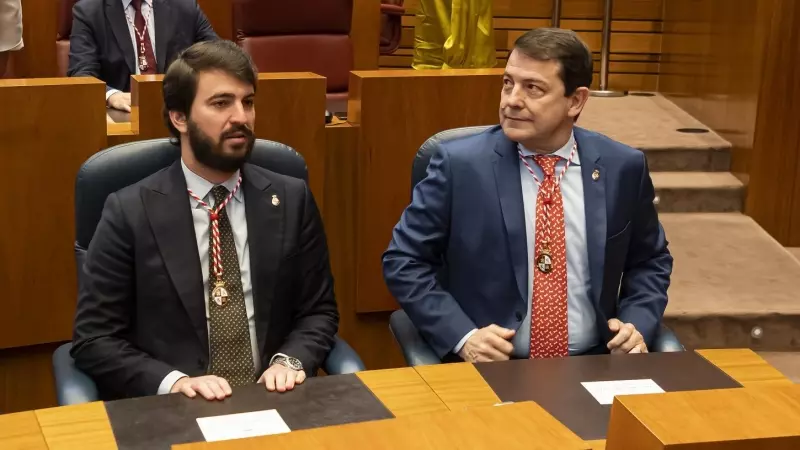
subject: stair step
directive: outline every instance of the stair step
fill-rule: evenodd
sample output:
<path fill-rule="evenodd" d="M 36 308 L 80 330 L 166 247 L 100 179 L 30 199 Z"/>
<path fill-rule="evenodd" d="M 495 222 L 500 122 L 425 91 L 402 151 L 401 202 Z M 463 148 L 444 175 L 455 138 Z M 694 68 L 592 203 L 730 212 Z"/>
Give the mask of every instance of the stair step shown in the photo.
<path fill-rule="evenodd" d="M 800 284 L 800 265 L 790 253 L 749 217 L 738 213 L 669 213 L 658 215 L 665 230 L 674 262 L 665 321 L 678 335 L 684 345 L 690 348 L 750 348 L 767 351 L 800 351 L 800 304 L 797 300 L 797 288 Z"/>
<path fill-rule="evenodd" d="M 743 183 L 729 172 L 652 172 L 651 176 L 656 190 L 656 203 L 659 212 L 737 212 L 742 210 L 742 206 L 745 187 Z"/>
<path fill-rule="evenodd" d="M 649 168 L 651 172 L 682 172 L 686 171 L 697 172 L 726 172 L 730 170 L 730 151 L 726 148 L 721 149 L 709 148 L 645 148 L 641 150 L 646 154 Z"/>
<path fill-rule="evenodd" d="M 785 376 L 795 383 L 800 383 L 800 352 L 776 352 L 762 351 L 757 353 L 771 365 L 776 368 Z"/>
<path fill-rule="evenodd" d="M 578 125 L 602 134 L 646 153 L 651 172 L 670 171 L 700 171 L 713 172 L 730 170 L 730 155 L 731 143 L 721 137 L 708 127 L 659 94 L 644 97 L 633 95 L 614 98 L 592 97 L 587 103 L 578 121 Z"/>

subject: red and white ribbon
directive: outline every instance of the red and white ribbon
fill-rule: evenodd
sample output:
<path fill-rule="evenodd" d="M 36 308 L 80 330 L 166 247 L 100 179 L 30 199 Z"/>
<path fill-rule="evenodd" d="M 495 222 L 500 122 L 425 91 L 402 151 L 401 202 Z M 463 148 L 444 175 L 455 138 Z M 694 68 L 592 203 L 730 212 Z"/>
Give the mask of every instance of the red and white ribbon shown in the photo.
<path fill-rule="evenodd" d="M 539 180 L 535 173 L 522 151 L 518 147 L 518 154 L 520 159 L 530 173 L 539 189 L 539 195 L 544 195 L 544 209 L 545 213 L 543 219 L 544 227 L 543 234 L 545 243 L 550 243 L 549 207 L 552 203 L 552 196 L 563 178 L 573 158 L 577 151 L 577 142 L 574 142 L 569 156 L 563 168 L 554 181 L 555 181 L 550 192 L 542 192 L 542 181 Z M 528 155 L 531 157 L 538 156 L 536 155 Z"/>
<path fill-rule="evenodd" d="M 209 212 L 212 240 L 212 246 L 211 250 L 212 256 L 212 273 L 218 280 L 222 280 L 223 271 L 221 251 L 219 227 L 219 214 L 233 197 L 240 187 L 242 179 L 240 176 L 235 187 L 230 193 L 227 198 L 213 209 L 190 189 L 187 188 L 189 195 L 193 198 L 205 209 Z"/>

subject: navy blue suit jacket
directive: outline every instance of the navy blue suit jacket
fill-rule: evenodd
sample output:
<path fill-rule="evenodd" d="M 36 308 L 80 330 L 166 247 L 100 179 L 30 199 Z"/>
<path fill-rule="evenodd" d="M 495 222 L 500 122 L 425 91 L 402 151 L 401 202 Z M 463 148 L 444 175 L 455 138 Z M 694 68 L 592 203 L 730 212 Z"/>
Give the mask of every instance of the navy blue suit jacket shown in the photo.
<path fill-rule="evenodd" d="M 494 324 L 517 330 L 527 311 L 527 288 L 529 264 L 527 260 L 526 232 L 517 147 L 497 125 L 477 135 L 445 142 L 432 155 L 426 178 L 415 187 L 412 200 L 393 231 L 393 238 L 383 257 L 384 276 L 389 289 L 436 353 L 443 358 L 472 329 Z M 653 204 L 654 189 L 643 153 L 599 134 L 576 127 L 574 131 L 581 163 L 587 230 L 587 243 L 591 282 L 590 297 L 595 309 L 601 337 L 607 342 L 613 337 L 606 323 L 611 317 L 633 323 L 651 346 L 666 306 L 672 262 L 664 232 Z M 600 175 L 596 181 L 591 176 L 596 169 Z"/>
<path fill-rule="evenodd" d="M 73 8 L 73 23 L 70 38 L 70 52 L 68 76 L 91 76 L 106 82 L 108 90 L 113 88 L 125 92 L 130 92 L 130 77 L 136 73 L 137 58 L 121 0 L 80 0 Z M 153 5 L 157 67 L 157 73 L 163 74 L 180 52 L 197 42 L 218 39 L 207 18 L 197 4 L 196 0 L 154 0 Z"/>

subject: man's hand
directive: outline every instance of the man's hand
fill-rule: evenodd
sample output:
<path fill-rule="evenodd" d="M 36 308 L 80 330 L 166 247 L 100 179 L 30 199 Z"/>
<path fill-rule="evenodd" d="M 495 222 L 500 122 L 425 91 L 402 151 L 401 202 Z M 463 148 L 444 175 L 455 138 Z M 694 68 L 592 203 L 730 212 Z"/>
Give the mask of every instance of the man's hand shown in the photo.
<path fill-rule="evenodd" d="M 622 323 L 619 319 L 613 318 L 608 321 L 609 330 L 617 335 L 606 345 L 612 354 L 637 353 L 648 353 L 648 349 L 641 333 L 637 331 L 634 325 L 630 323 Z"/>
<path fill-rule="evenodd" d="M 476 332 L 468 339 L 459 352 L 459 356 L 465 361 L 470 362 L 484 362 L 509 360 L 511 352 L 513 351 L 513 345 L 509 341 L 515 334 L 514 330 L 506 329 L 493 324 L 481 329 Z"/>
<path fill-rule="evenodd" d="M 107 100 L 107 105 L 111 108 L 118 110 L 127 112 L 131 112 L 131 93 L 116 92 L 110 96 Z"/>
<path fill-rule="evenodd" d="M 305 371 L 296 371 L 280 364 L 274 364 L 266 370 L 259 379 L 258 383 L 265 383 L 267 391 L 273 391 L 284 392 L 288 390 L 292 390 L 296 385 L 302 384 L 306 377 Z"/>
<path fill-rule="evenodd" d="M 172 386 L 171 393 L 175 393 L 180 392 L 190 398 L 194 398 L 198 393 L 203 396 L 206 400 L 222 400 L 231 395 L 232 390 L 229 384 L 225 379 L 211 375 L 206 376 L 194 377 L 193 378 L 187 377 L 181 378 Z"/>

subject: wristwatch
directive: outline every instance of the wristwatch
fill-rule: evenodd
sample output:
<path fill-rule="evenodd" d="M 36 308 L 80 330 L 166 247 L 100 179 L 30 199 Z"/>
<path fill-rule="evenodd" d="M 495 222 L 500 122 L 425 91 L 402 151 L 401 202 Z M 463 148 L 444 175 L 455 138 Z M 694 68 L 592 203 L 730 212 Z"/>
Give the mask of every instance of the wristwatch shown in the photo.
<path fill-rule="evenodd" d="M 296 371 L 303 371 L 303 365 L 299 359 L 283 354 L 279 353 L 274 355 L 270 361 L 270 366 L 275 364 L 279 364 Z"/>

